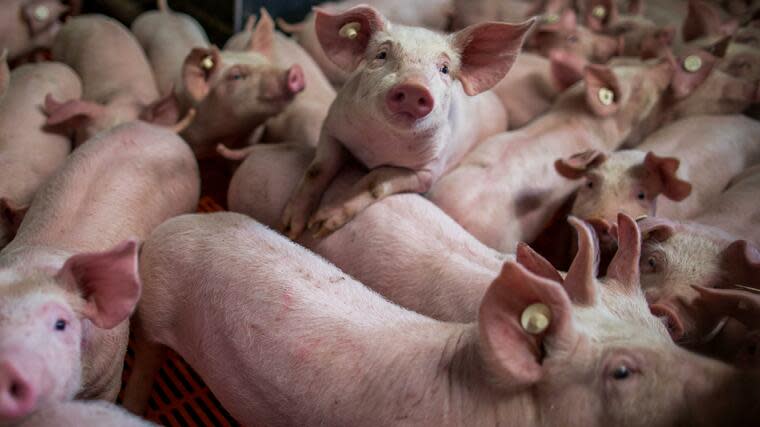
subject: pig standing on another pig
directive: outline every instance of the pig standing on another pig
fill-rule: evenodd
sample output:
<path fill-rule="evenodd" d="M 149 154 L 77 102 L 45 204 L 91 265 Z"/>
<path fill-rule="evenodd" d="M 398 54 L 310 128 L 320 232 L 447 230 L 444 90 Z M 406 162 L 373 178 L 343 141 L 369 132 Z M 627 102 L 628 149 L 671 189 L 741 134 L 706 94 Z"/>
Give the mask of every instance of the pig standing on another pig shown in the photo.
<path fill-rule="evenodd" d="M 129 318 L 139 298 L 141 285 L 137 273 L 137 243 L 132 238 L 143 239 L 159 224 L 176 215 L 194 211 L 199 197 L 199 181 L 197 165 L 187 145 L 171 131 L 134 121 L 105 132 L 78 148 L 63 167 L 38 192 L 14 240 L 0 252 L 0 422 L 17 421 L 48 405 L 73 398 L 114 400 L 119 392 L 123 364 L 129 333 Z"/>
<path fill-rule="evenodd" d="M 483 138 L 507 128 L 504 111 L 496 96 L 486 91 L 504 77 L 513 63 L 532 22 L 516 25 L 501 23 L 484 23 L 447 36 L 419 28 L 392 25 L 375 9 L 359 6 L 336 16 L 317 10 L 316 29 L 323 47 L 336 64 L 353 71 L 349 80 L 339 92 L 325 121 L 316 154 L 284 211 L 282 225 L 291 238 L 297 238 L 307 226 L 316 234 L 325 235 L 339 228 L 364 209 L 379 199 L 402 192 L 425 193 L 440 176 L 452 167 Z M 315 212 L 324 193 L 349 156 L 353 156 L 370 170 L 340 200 Z"/>
<path fill-rule="evenodd" d="M 15 69 L 10 75 L 10 86 L 5 96 L 0 98 L 0 182 L 0 249 L 6 245 L 13 237 L 38 188 L 63 165 L 71 149 L 71 142 L 67 136 L 52 129 L 45 128 L 46 117 L 42 109 L 47 94 L 66 99 L 79 99 L 82 90 L 79 78 L 74 71 L 64 64 L 49 62 L 45 63 L 24 65 Z"/>
<path fill-rule="evenodd" d="M 141 249 L 140 270 L 145 285 L 137 316 L 150 342 L 174 348 L 198 371 L 221 402 L 239 422 L 250 425 L 496 425 L 506 423 L 522 426 L 673 426 L 752 425 L 756 419 L 757 391 L 754 374 L 743 373 L 719 362 L 691 354 L 673 344 L 661 323 L 649 313 L 638 284 L 639 231 L 631 220 L 624 221 L 620 252 L 603 284 L 594 277 L 592 229 L 579 225 L 586 237 L 574 269 L 564 278 L 535 254 L 523 264 L 508 261 L 483 298 L 477 322 L 467 324 L 439 322 L 393 305 L 328 263 L 262 225 L 236 213 L 178 216 L 159 227 Z M 215 351 L 198 351 L 199 345 Z"/>
<path fill-rule="evenodd" d="M 16 427 L 101 427 L 105 426 L 112 427 L 157 427 L 157 425 L 130 414 L 122 408 L 107 402 L 99 401 L 88 402 L 80 401 L 71 401 L 73 402 L 60 403 L 40 411 L 31 416 Z"/>
<path fill-rule="evenodd" d="M 293 141 L 304 143 L 313 146 L 317 145 L 322 126 L 330 106 L 335 98 L 335 91 L 326 78 L 319 67 L 303 48 L 289 38 L 278 32 L 274 31 L 274 26 L 270 16 L 265 9 L 261 9 L 261 21 L 258 26 L 265 28 L 273 40 L 259 36 L 257 42 L 271 45 L 271 53 L 273 64 L 282 68 L 288 68 L 297 65 L 302 68 L 307 80 L 304 90 L 287 106 L 283 112 L 269 120 L 265 123 L 266 129 L 263 139 L 268 142 Z M 244 51 L 257 48 L 254 44 L 254 19 L 252 15 L 247 22 L 246 29 L 229 40 L 225 46 L 225 50 L 234 51 Z"/>
<path fill-rule="evenodd" d="M 53 58 L 74 68 L 82 79 L 83 89 L 82 99 L 60 101 L 51 95 L 46 101 L 45 109 L 48 116 L 48 126 L 63 126 L 77 130 L 77 142 L 82 143 L 97 133 L 137 119 L 146 107 L 158 99 L 156 83 L 144 53 L 130 31 L 117 21 L 101 15 L 85 15 L 68 20 L 59 33 L 53 46 Z"/>
<path fill-rule="evenodd" d="M 0 48 L 8 49 L 9 60 L 14 61 L 31 54 L 40 49 L 49 49 L 61 27 L 62 18 L 74 11 L 69 6 L 65 5 L 59 0 L 5 0 L 2 5 L 3 11 L 0 15 Z"/>

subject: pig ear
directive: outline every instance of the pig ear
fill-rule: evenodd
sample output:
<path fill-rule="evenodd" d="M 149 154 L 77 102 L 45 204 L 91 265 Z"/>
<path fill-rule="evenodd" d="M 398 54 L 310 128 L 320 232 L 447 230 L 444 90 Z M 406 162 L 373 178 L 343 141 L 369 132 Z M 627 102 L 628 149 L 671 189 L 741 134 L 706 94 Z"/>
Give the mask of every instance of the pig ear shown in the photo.
<path fill-rule="evenodd" d="M 576 231 L 578 238 L 578 250 L 564 281 L 564 286 L 572 301 L 577 304 L 589 306 L 595 304 L 596 300 L 596 279 L 600 257 L 597 237 L 592 227 L 586 223 L 576 218 L 571 216 L 568 221 Z"/>
<path fill-rule="evenodd" d="M 370 40 L 375 33 L 385 28 L 385 18 L 374 8 L 367 6 L 357 6 L 339 14 L 331 14 L 320 8 L 315 8 L 316 15 L 315 24 L 317 37 L 327 57 L 338 66 L 347 70 L 353 70 L 357 67 L 364 55 Z"/>
<path fill-rule="evenodd" d="M 722 21 L 720 11 L 717 7 L 710 4 L 702 0 L 690 0 L 689 2 L 687 15 L 682 28 L 682 36 L 684 41 L 688 42 L 702 37 L 728 35 L 733 33 L 738 27 L 738 23 L 736 20 Z"/>
<path fill-rule="evenodd" d="M 491 88 L 505 77 L 516 59 L 525 40 L 527 34 L 536 20 L 532 19 L 519 24 L 513 24 L 489 22 L 471 26 L 452 34 L 452 46 L 461 53 L 461 66 L 458 73 L 458 77 L 467 95 L 474 96 Z"/>
<path fill-rule="evenodd" d="M 693 93 L 700 85 L 704 83 L 713 71 L 719 59 L 704 50 L 698 50 L 691 54 L 677 59 L 668 51 L 667 56 L 668 60 L 675 69 L 670 86 L 676 99 L 682 99 L 687 97 Z"/>
<path fill-rule="evenodd" d="M 671 238 L 676 232 L 676 223 L 664 218 L 648 217 L 637 223 L 640 229 L 642 241 L 653 241 L 662 243 Z"/>
<path fill-rule="evenodd" d="M 721 269 L 726 272 L 728 279 L 735 284 L 752 287 L 760 290 L 760 251 L 756 247 L 745 240 L 738 240 L 731 243 L 721 254 Z"/>
<path fill-rule="evenodd" d="M 121 243 L 109 251 L 74 255 L 67 260 L 56 276 L 60 283 L 73 291 L 78 292 L 85 302 L 82 314 L 100 328 L 105 329 L 112 329 L 128 318 L 134 310 L 141 294 L 141 283 L 137 272 L 138 252 L 138 245 L 136 241 L 131 240 Z"/>
<path fill-rule="evenodd" d="M 670 157 L 660 157 L 650 151 L 646 156 L 644 162 L 645 169 L 654 177 L 659 180 L 658 190 L 668 198 L 675 201 L 681 201 L 688 197 L 692 190 L 692 186 L 689 182 L 682 180 L 677 177 L 677 171 L 680 164 L 680 160 Z"/>
<path fill-rule="evenodd" d="M 735 289 L 723 289 L 707 288 L 699 286 L 691 286 L 699 293 L 699 297 L 696 301 L 695 304 L 704 310 L 714 318 L 732 317 L 751 329 L 755 329 L 760 327 L 760 294 L 754 291 Z"/>
<path fill-rule="evenodd" d="M 249 50 L 260 53 L 271 59 L 273 50 L 275 33 L 275 24 L 271 17 L 265 8 L 260 8 L 260 19 L 252 33 L 249 43 Z"/>
<path fill-rule="evenodd" d="M 555 267 L 551 263 L 525 243 L 521 242 L 517 244 L 516 257 L 517 264 L 518 263 L 537 276 L 561 283 L 563 282 L 563 278 Z"/>
<path fill-rule="evenodd" d="M 11 233 L 15 234 L 19 227 L 28 209 L 28 205 L 24 206 L 17 204 L 6 198 L 0 198 L 0 222 L 5 224 Z"/>
<path fill-rule="evenodd" d="M 147 122 L 161 126 L 174 126 L 180 119 L 180 109 L 178 100 L 173 90 L 171 90 L 169 94 L 146 107 L 140 114 L 140 119 Z"/>
<path fill-rule="evenodd" d="M 50 93 L 45 97 L 44 111 L 48 117 L 46 122 L 46 126 L 55 127 L 62 126 L 71 129 L 76 129 L 86 125 L 87 123 L 100 119 L 105 113 L 105 108 L 101 105 L 94 102 L 81 100 L 72 100 L 64 102 L 59 102 L 54 99 Z"/>
<path fill-rule="evenodd" d="M 628 9 L 628 14 L 633 15 L 642 15 L 644 12 L 645 5 L 643 0 L 629 0 Z"/>
<path fill-rule="evenodd" d="M 576 180 L 584 177 L 591 170 L 596 168 L 605 162 L 607 158 L 606 154 L 598 150 L 591 149 L 573 155 L 566 159 L 559 159 L 555 161 L 555 168 L 559 174 L 566 178 Z"/>
<path fill-rule="evenodd" d="M 31 35 L 35 36 L 46 31 L 52 26 L 65 14 L 69 11 L 69 7 L 63 4 L 59 1 L 54 2 L 47 2 L 43 4 L 39 2 L 31 2 L 22 8 L 22 12 L 29 28 Z M 45 8 L 43 13 L 40 8 Z"/>
<path fill-rule="evenodd" d="M 653 34 L 649 35 L 642 40 L 641 48 L 639 54 L 642 59 L 649 59 L 661 57 L 664 49 L 666 49 L 671 46 L 675 37 L 676 29 L 670 25 L 656 30 Z"/>
<path fill-rule="evenodd" d="M 616 113 L 619 110 L 621 93 L 619 81 L 610 67 L 600 65 L 588 65 L 584 72 L 584 81 L 586 85 L 586 101 L 589 108 L 597 115 L 601 117 L 606 117 Z"/>
<path fill-rule="evenodd" d="M 507 262 L 484 296 L 479 313 L 480 346 L 486 363 L 503 384 L 520 388 L 530 387 L 542 379 L 544 372 L 541 365 L 543 357 L 544 341 L 550 339 L 551 348 L 570 349 L 576 344 L 577 333 L 572 323 L 570 300 L 560 284 L 534 274 L 515 262 Z M 535 307 L 534 304 L 544 304 L 549 314 L 541 319 L 549 321 L 546 329 L 532 330 L 530 334 L 523 326 L 523 317 L 528 307 Z"/>
<path fill-rule="evenodd" d="M 200 102 L 206 97 L 210 89 L 209 81 L 211 77 L 221 69 L 221 56 L 219 50 L 215 45 L 209 48 L 194 48 L 186 58 L 183 65 L 182 74 L 185 89 L 195 102 Z"/>
<path fill-rule="evenodd" d="M 618 18 L 618 13 L 617 2 L 614 0 L 592 0 L 587 3 L 585 15 L 585 24 L 591 29 L 598 32 L 602 31 L 617 22 Z"/>
<path fill-rule="evenodd" d="M 549 52 L 550 68 L 551 74 L 562 90 L 567 89 L 583 79 L 584 75 L 584 70 L 589 63 L 587 59 L 568 51 L 561 49 L 555 49 Z"/>
<path fill-rule="evenodd" d="M 637 224 L 632 218 L 627 215 L 620 213 L 617 219 L 617 231 L 618 249 L 608 267 L 607 273 L 607 277 L 613 279 L 631 289 L 638 289 L 640 286 L 639 266 L 641 253 L 641 235 Z"/>

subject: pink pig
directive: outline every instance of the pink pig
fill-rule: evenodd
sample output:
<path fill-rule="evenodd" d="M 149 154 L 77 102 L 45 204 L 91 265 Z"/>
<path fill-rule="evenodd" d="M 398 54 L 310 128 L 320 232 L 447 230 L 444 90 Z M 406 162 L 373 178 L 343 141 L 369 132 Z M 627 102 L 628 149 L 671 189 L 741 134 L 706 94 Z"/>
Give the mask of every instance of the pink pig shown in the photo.
<path fill-rule="evenodd" d="M 99 15 L 85 15 L 67 20 L 53 44 L 53 57 L 73 68 L 82 78 L 83 92 L 81 100 L 61 100 L 51 96 L 46 100 L 45 109 L 49 117 L 47 122 L 49 126 L 66 127 L 77 130 L 77 142 L 81 143 L 97 133 L 136 119 L 146 107 L 157 100 L 158 94 L 155 81 L 144 53 L 128 29 L 114 19 Z"/>
<path fill-rule="evenodd" d="M 403 307 L 440 320 L 453 321 L 474 321 L 484 290 L 497 275 L 506 256 L 488 248 L 466 232 L 432 203 L 416 194 L 400 194 L 385 199 L 369 207 L 344 227 L 322 240 L 305 235 L 297 241 L 322 256 L 367 286 Z M 234 175 L 229 187 L 228 202 L 231 211 L 247 214 L 271 227 L 276 226 L 287 201 L 287 195 L 294 189 L 313 155 L 313 150 L 284 144 L 256 146 Z M 335 183 L 325 195 L 325 203 L 338 196 L 362 174 L 358 167 L 352 166 L 347 168 L 335 179 Z"/>
<path fill-rule="evenodd" d="M 96 137 L 77 149 L 64 166 L 39 190 L 14 240 L 0 252 L 0 407 L 0 422 L 16 421 L 51 404 L 73 398 L 114 400 L 119 392 L 124 357 L 129 333 L 129 318 L 139 298 L 141 286 L 137 273 L 137 243 L 133 239 L 143 239 L 158 225 L 169 218 L 196 209 L 199 193 L 199 179 L 197 165 L 187 145 L 172 131 L 136 122 L 119 126 Z"/>
<path fill-rule="evenodd" d="M 275 32 L 273 23 L 267 11 L 262 8 L 260 21 L 258 27 L 264 26 L 268 31 L 269 38 L 259 38 L 258 43 L 271 44 L 273 63 L 277 66 L 286 68 L 298 65 L 302 69 L 307 82 L 305 89 L 286 107 L 284 111 L 266 122 L 266 131 L 263 139 L 267 141 L 297 141 L 313 146 L 317 145 L 322 126 L 330 106 L 335 98 L 335 91 L 326 78 L 319 67 L 303 48 L 292 40 L 279 32 Z M 257 48 L 254 44 L 254 18 L 252 15 L 247 22 L 246 29 L 229 40 L 225 46 L 225 50 L 237 50 L 241 51 Z"/>
<path fill-rule="evenodd" d="M 160 226 L 141 249 L 140 270 L 145 289 L 136 315 L 148 341 L 173 348 L 195 368 L 221 402 L 239 422 L 249 425 L 445 425 L 594 426 L 751 425 L 756 419 L 756 376 L 690 353 L 672 344 L 663 325 L 649 313 L 638 284 L 638 228 L 630 219 L 610 275 L 601 281 L 594 277 L 592 238 L 588 237 L 574 269 L 564 278 L 534 253 L 524 264 L 508 261 L 483 296 L 475 323 L 438 322 L 390 303 L 323 260 L 251 219 L 232 213 L 180 216 Z M 146 364 L 148 353 L 138 353 L 136 367 Z M 214 352 L 198 351 L 198 343 Z M 592 230 L 583 226 L 583 233 L 591 237 Z"/>
<path fill-rule="evenodd" d="M 16 427 L 48 427 L 52 426 L 61 427 L 100 427 L 104 426 L 115 427 L 156 427 L 156 424 L 138 418 L 128 413 L 124 409 L 110 403 L 99 401 L 74 401 L 57 404 L 35 413 Z"/>
<path fill-rule="evenodd" d="M 350 79 L 340 91 L 325 121 L 315 157 L 284 211 L 282 225 L 291 238 L 297 238 L 307 226 L 316 234 L 325 235 L 339 228 L 364 209 L 379 199 L 401 192 L 425 193 L 440 176 L 452 167 L 483 138 L 506 128 L 505 115 L 497 98 L 487 90 L 501 80 L 509 70 L 532 22 L 515 25 L 500 23 L 486 23 L 446 36 L 423 29 L 390 24 L 378 11 L 369 7 L 356 7 L 337 16 L 317 10 L 316 28 L 324 49 L 337 65 L 353 70 Z M 370 170 L 340 200 L 315 212 L 324 193 L 350 155 Z"/>
<path fill-rule="evenodd" d="M 71 149 L 71 143 L 67 135 L 45 128 L 46 117 L 42 110 L 46 94 L 51 93 L 58 98 L 75 99 L 81 97 L 81 83 L 75 72 L 63 64 L 52 63 L 29 64 L 16 68 L 10 75 L 10 86 L 4 97 L 0 98 L 0 129 L 4 129 L 0 136 L 0 249 L 6 245 L 13 237 L 38 188 L 64 164 Z"/>
<path fill-rule="evenodd" d="M 9 60 L 16 61 L 41 49 L 50 49 L 57 34 L 60 29 L 63 18 L 72 12 L 78 12 L 59 0 L 12 0 L 3 2 L 3 12 L 0 16 L 0 37 L 2 48 L 8 49 Z"/>

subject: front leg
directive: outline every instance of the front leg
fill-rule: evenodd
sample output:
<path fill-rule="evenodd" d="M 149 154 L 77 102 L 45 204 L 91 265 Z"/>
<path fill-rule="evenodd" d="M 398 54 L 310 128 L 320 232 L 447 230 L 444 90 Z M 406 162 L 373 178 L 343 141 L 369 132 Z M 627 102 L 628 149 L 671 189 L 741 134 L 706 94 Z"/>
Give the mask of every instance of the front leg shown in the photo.
<path fill-rule="evenodd" d="M 282 232 L 293 240 L 297 239 L 304 230 L 308 218 L 318 207 L 324 193 L 345 162 L 347 152 L 340 142 L 330 136 L 326 135 L 323 130 L 314 159 L 306 170 L 297 188 L 294 192 L 284 210 L 282 220 Z"/>
<path fill-rule="evenodd" d="M 318 237 L 323 237 L 333 232 L 343 226 L 359 213 L 374 203 L 394 194 L 408 192 L 425 193 L 431 188 L 433 181 L 432 173 L 428 170 L 416 171 L 404 168 L 386 166 L 373 169 L 352 187 L 346 197 L 342 197 L 341 200 L 320 209 L 314 214 L 309 222 L 309 229 Z"/>

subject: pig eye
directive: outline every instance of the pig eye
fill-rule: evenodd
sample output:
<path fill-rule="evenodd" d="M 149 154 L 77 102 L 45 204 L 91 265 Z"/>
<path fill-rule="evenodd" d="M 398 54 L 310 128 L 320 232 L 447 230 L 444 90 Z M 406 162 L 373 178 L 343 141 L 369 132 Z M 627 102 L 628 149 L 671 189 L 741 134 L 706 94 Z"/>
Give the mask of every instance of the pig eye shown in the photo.
<path fill-rule="evenodd" d="M 440 69 L 440 72 L 445 75 L 449 74 L 449 69 L 448 65 L 444 64 Z"/>
<path fill-rule="evenodd" d="M 575 35 L 570 35 L 565 39 L 570 43 L 577 43 L 578 41 L 578 37 Z"/>
<path fill-rule="evenodd" d="M 595 188 L 594 187 L 593 181 L 588 181 L 586 185 L 587 188 L 591 189 Z"/>
<path fill-rule="evenodd" d="M 631 374 L 631 372 L 629 368 L 625 365 L 621 365 L 619 366 L 613 370 L 612 374 L 611 374 L 613 379 L 618 380 L 624 380 L 629 378 Z"/>
<path fill-rule="evenodd" d="M 382 51 L 378 53 L 375 58 L 379 60 L 385 60 L 387 57 L 387 53 L 386 51 Z"/>
<path fill-rule="evenodd" d="M 56 331 L 63 331 L 65 330 L 67 326 L 67 322 L 63 319 L 58 319 L 55 324 L 54 327 Z"/>
<path fill-rule="evenodd" d="M 646 198 L 646 194 L 642 191 L 637 194 L 637 198 L 640 200 L 645 200 Z"/>
<path fill-rule="evenodd" d="M 242 80 L 246 77 L 239 71 L 234 71 L 229 74 L 228 79 L 235 81 Z"/>

